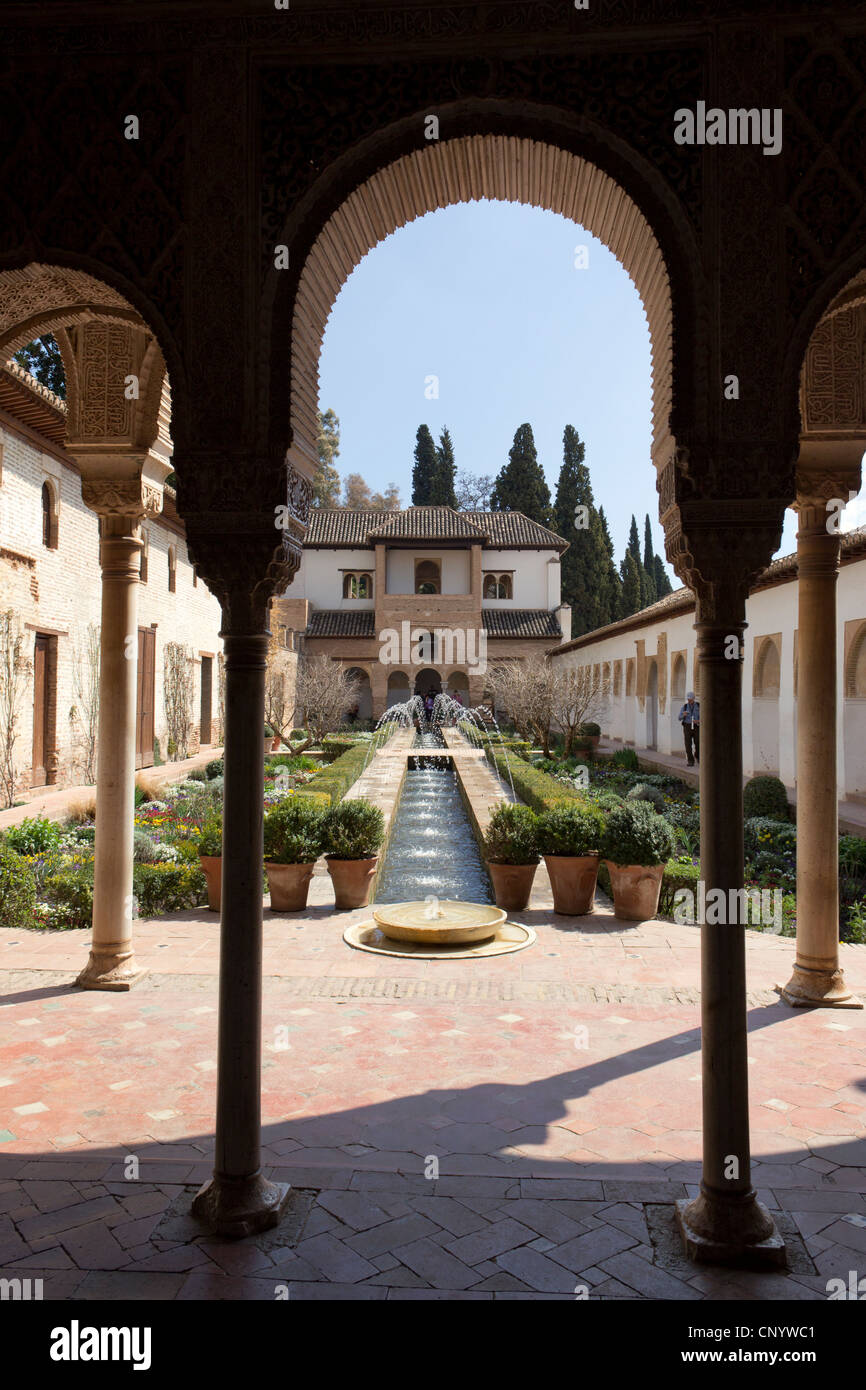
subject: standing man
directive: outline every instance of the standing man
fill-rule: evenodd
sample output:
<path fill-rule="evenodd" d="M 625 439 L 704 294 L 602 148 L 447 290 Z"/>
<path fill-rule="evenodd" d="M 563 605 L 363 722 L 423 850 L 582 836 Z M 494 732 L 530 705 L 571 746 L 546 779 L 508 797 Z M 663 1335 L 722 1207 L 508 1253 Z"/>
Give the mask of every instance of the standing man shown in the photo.
<path fill-rule="evenodd" d="M 688 692 L 686 702 L 681 708 L 678 718 L 683 727 L 684 739 L 688 766 L 694 766 L 699 759 L 700 708 L 693 692 Z"/>

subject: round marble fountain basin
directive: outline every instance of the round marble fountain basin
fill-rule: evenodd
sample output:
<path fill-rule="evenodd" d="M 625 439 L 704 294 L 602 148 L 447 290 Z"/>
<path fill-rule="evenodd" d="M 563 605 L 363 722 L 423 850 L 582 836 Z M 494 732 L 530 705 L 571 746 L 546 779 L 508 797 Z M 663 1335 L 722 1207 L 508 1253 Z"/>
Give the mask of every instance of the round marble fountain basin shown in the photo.
<path fill-rule="evenodd" d="M 438 900 L 438 916 L 431 916 L 431 904 L 421 901 L 382 905 L 374 909 L 373 916 L 383 933 L 391 939 L 438 945 L 455 945 L 484 941 L 493 937 L 508 914 L 495 906 L 447 900 Z"/>

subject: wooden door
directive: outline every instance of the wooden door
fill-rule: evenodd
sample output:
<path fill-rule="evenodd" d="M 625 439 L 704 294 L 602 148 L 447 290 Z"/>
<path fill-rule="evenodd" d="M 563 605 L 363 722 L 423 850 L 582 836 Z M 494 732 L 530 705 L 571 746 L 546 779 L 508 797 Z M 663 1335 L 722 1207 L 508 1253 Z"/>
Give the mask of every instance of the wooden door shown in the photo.
<path fill-rule="evenodd" d="M 155 630 L 151 628 L 138 628 L 137 708 L 136 729 L 136 768 L 152 766 L 154 761 L 155 658 Z"/>
<path fill-rule="evenodd" d="M 49 638 L 41 633 L 35 636 L 34 659 L 34 696 L 31 787 L 46 786 L 46 756 L 49 745 L 49 732 L 48 725 L 49 703 L 48 677 L 49 665 Z"/>
<path fill-rule="evenodd" d="M 200 745 L 210 745 L 212 741 L 212 699 L 213 665 L 212 658 L 208 656 L 201 656 L 201 695 L 200 718 Z"/>

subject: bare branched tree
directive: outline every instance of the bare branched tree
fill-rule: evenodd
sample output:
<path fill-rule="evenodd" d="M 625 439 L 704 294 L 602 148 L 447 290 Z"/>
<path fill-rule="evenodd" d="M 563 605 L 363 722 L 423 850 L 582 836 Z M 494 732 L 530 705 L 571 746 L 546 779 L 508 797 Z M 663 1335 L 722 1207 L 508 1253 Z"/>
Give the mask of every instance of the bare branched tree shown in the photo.
<path fill-rule="evenodd" d="M 550 740 L 553 729 L 562 731 L 565 738 L 565 755 L 570 756 L 580 725 L 604 714 L 606 703 L 601 687 L 593 684 L 591 668 L 570 668 L 548 662 L 524 661 L 514 659 L 499 666 L 492 672 L 491 682 L 495 690 L 497 706 L 505 711 L 522 737 L 538 743 L 546 756 L 550 756 Z"/>
<path fill-rule="evenodd" d="M 298 664 L 295 703 L 295 718 L 308 732 L 308 738 L 296 751 L 301 751 L 321 741 L 323 736 L 338 729 L 349 710 L 358 703 L 360 696 L 360 679 L 344 674 L 333 660 L 323 653 L 314 655 L 302 654 Z"/>
<path fill-rule="evenodd" d="M 76 767 L 80 769 L 81 779 L 84 785 L 93 785 L 96 780 L 99 707 L 100 627 L 94 622 L 76 636 L 73 648 L 73 693 L 75 702 L 70 712 L 70 720 L 73 725 L 76 750 Z"/>
<path fill-rule="evenodd" d="M 193 673 L 193 654 L 190 648 L 180 643 L 166 643 L 163 652 L 163 695 L 168 741 L 167 751 L 170 757 L 181 761 L 188 756 L 193 717 L 194 678 Z"/>
<path fill-rule="evenodd" d="M 0 792 L 5 807 L 12 806 L 15 797 L 16 779 L 15 746 L 17 741 L 21 700 L 29 677 L 30 665 L 24 654 L 24 638 L 14 612 L 10 609 L 0 614 Z"/>
<path fill-rule="evenodd" d="M 265 690 L 265 721 L 283 741 L 287 743 L 293 722 L 295 704 L 294 657 L 281 642 L 279 632 L 274 630 L 269 637 Z"/>
<path fill-rule="evenodd" d="M 565 734 L 564 756 L 569 756 L 581 725 L 591 721 L 597 722 L 606 713 L 607 703 L 601 684 L 593 681 L 591 666 L 565 667 L 559 662 L 549 666 L 552 673 L 552 709 L 554 725 Z"/>

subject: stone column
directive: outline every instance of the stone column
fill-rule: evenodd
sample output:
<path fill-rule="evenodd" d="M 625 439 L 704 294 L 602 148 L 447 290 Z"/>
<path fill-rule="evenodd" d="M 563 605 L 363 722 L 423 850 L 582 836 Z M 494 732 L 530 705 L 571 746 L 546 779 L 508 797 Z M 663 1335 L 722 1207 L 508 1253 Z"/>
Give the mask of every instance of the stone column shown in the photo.
<path fill-rule="evenodd" d="M 133 901 L 133 852 L 138 640 L 137 603 L 142 545 L 140 525 L 144 506 L 126 512 L 115 510 L 123 500 L 116 485 L 83 484 L 83 499 L 101 514 L 100 558 L 102 578 L 94 892 L 91 950 L 88 962 L 76 982 L 86 989 L 129 990 L 144 974 L 135 960 L 132 939 Z M 142 497 L 139 483 L 128 486 L 129 500 Z"/>
<path fill-rule="evenodd" d="M 265 610 L 259 609 L 259 630 L 223 630 L 225 661 L 225 733 L 217 1112 L 214 1174 L 194 1198 L 192 1211 L 219 1234 L 236 1238 L 276 1226 L 289 1195 L 288 1185 L 270 1183 L 261 1172 L 260 1124 L 263 897 L 264 695 L 268 637 Z"/>
<path fill-rule="evenodd" d="M 791 1006 L 863 1007 L 847 986 L 839 962 L 837 727 L 837 641 L 836 588 L 840 554 L 839 511 L 827 506 L 833 496 L 847 500 L 847 489 L 828 478 L 824 497 L 798 492 L 798 642 L 799 664 L 797 716 L 797 924 L 796 959 L 791 978 L 780 995 Z"/>
<path fill-rule="evenodd" d="M 703 1170 L 700 1194 L 694 1200 L 678 1202 L 678 1219 L 688 1254 L 695 1260 L 769 1266 L 784 1265 L 784 1246 L 767 1209 L 758 1201 L 751 1182 L 748 1089 L 745 947 L 745 927 L 733 919 L 737 914 L 725 911 L 719 923 L 701 922 L 701 969 Z M 699 598 L 697 622 L 701 717 L 700 795 L 701 811 L 701 876 L 708 896 L 712 889 L 722 889 L 729 904 L 731 891 L 743 886 L 742 709 L 742 635 L 745 627 L 744 592 L 717 607 L 712 619 L 705 618 Z"/>

